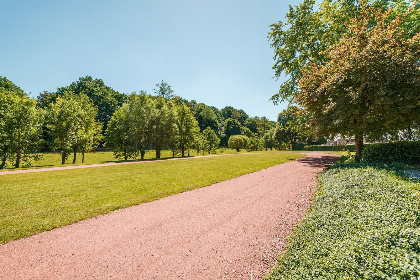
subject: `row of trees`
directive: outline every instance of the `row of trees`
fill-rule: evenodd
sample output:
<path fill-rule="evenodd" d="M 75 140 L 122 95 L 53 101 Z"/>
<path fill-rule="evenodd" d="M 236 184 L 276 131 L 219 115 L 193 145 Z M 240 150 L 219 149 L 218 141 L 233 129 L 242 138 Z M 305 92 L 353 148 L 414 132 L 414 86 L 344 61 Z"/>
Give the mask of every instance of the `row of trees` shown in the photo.
<path fill-rule="evenodd" d="M 279 123 L 258 117 L 250 118 L 244 111 L 228 106 L 221 110 L 204 104 L 186 100 L 174 95 L 170 86 L 163 81 L 156 85 L 154 97 L 143 92 L 128 95 L 120 94 L 108 87 L 101 81 L 87 76 L 67 87 L 58 89 L 56 93 L 44 92 L 35 100 L 30 98 L 18 87 L 6 78 L 0 76 L 0 168 L 4 168 L 7 163 L 13 162 L 15 167 L 19 167 L 22 161 L 28 163 L 37 156 L 40 150 L 60 150 L 61 160 L 63 164 L 72 152 L 74 164 L 78 153 L 82 153 L 82 163 L 86 153 L 101 145 L 112 148 L 116 157 L 125 159 L 134 158 L 140 155 L 143 159 L 146 150 L 155 150 L 157 159 L 164 148 L 185 156 L 186 150 L 195 149 L 199 152 L 210 153 L 220 146 L 238 149 L 256 150 L 280 148 L 283 142 L 293 143 L 306 139 L 306 135 L 285 136 L 291 125 L 300 126 L 302 121 L 293 122 L 292 118 L 300 118 L 296 112 L 287 113 L 289 119 L 279 116 Z"/>
<path fill-rule="evenodd" d="M 97 114 L 97 110 L 90 99 L 85 95 L 75 95 L 71 91 L 59 97 L 45 109 L 39 108 L 36 101 L 30 98 L 19 88 L 5 78 L 0 78 L 0 168 L 4 168 L 7 162 L 13 162 L 16 168 L 20 167 L 22 161 L 29 162 L 32 158 L 36 157 L 39 150 L 44 144 L 43 133 L 48 132 L 48 137 L 52 140 L 48 144 L 51 149 L 60 149 L 62 153 L 62 163 L 64 163 L 69 153 L 73 150 L 74 154 L 73 162 L 75 162 L 77 152 L 81 152 L 84 159 L 84 153 L 89 151 L 97 147 L 101 139 L 101 133 L 102 126 L 95 118 Z"/>

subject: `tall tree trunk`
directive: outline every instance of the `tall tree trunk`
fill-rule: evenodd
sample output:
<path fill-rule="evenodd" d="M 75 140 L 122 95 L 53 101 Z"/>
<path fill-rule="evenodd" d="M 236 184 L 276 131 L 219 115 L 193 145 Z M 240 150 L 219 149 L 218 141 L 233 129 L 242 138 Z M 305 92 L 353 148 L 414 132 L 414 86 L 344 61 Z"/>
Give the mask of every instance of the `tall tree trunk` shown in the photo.
<path fill-rule="evenodd" d="M 82 151 L 82 163 L 84 163 L 84 151 Z"/>
<path fill-rule="evenodd" d="M 182 146 L 181 149 L 182 153 L 182 157 L 184 157 L 185 153 L 185 146 Z"/>
<path fill-rule="evenodd" d="M 126 162 L 128 158 L 127 154 L 127 150 L 125 149 L 124 149 L 124 158 Z"/>
<path fill-rule="evenodd" d="M 16 157 L 15 168 L 19 168 L 20 166 L 21 154 L 21 150 L 19 147 L 16 151 Z"/>
<path fill-rule="evenodd" d="M 145 155 L 145 151 L 143 150 L 140 151 L 141 156 L 141 160 L 143 160 Z"/>
<path fill-rule="evenodd" d="M 66 157 L 66 153 L 63 149 L 62 151 L 62 164 L 65 164 Z"/>
<path fill-rule="evenodd" d="M 361 158 L 362 158 L 363 144 L 363 134 L 357 134 L 355 135 L 355 139 L 356 157 L 356 162 L 360 162 Z"/>
<path fill-rule="evenodd" d="M 73 150 L 73 156 L 74 154 L 73 161 L 72 163 L 75 164 L 76 160 L 77 150 L 75 147 Z"/>
<path fill-rule="evenodd" d="M 156 149 L 156 158 L 159 159 L 161 155 L 161 153 L 160 149 Z"/>

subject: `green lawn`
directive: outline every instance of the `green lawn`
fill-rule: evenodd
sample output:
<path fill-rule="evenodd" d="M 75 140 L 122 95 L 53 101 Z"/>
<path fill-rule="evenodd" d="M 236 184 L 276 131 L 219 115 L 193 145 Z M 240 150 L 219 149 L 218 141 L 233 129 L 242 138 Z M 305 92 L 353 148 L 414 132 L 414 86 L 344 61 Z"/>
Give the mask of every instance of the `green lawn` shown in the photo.
<path fill-rule="evenodd" d="M 65 165 L 61 164 L 61 153 L 53 153 L 51 152 L 42 154 L 40 159 L 31 161 L 31 167 L 23 167 L 18 169 L 40 168 L 47 167 L 64 166 L 73 165 L 96 164 L 114 162 L 120 162 L 124 160 L 119 160 L 114 157 L 113 153 L 109 151 L 103 152 L 94 152 L 86 153 L 84 163 L 82 163 L 82 155 L 77 153 L 76 163 L 72 165 L 73 158 L 73 154 L 69 155 Z M 229 149 L 221 148 L 216 150 L 216 154 L 237 153 L 235 149 Z M 172 152 L 166 150 L 161 152 L 161 158 L 172 158 Z M 155 159 L 155 151 L 147 151 L 145 155 L 145 159 Z M 15 170 L 12 163 L 10 162 L 5 170 Z M 190 150 L 190 156 L 197 156 L 197 152 L 194 150 Z M 138 158 L 128 160 L 131 161 L 140 160 L 140 155 Z M 176 155 L 176 157 L 180 157 L 180 155 Z M 241 151 L 245 153 L 245 150 Z M 186 156 L 189 154 L 186 152 Z M 0 168 L 0 172 L 2 171 Z"/>
<path fill-rule="evenodd" d="M 70 170 L 66 170 L 21 174 L 4 175 L 0 176 L 0 244 L 81 220 L 122 208 L 158 199 L 163 197 L 216 183 L 304 156 L 305 155 L 289 152 L 261 152 L 242 154 L 172 161 L 152 161 L 134 164 Z"/>

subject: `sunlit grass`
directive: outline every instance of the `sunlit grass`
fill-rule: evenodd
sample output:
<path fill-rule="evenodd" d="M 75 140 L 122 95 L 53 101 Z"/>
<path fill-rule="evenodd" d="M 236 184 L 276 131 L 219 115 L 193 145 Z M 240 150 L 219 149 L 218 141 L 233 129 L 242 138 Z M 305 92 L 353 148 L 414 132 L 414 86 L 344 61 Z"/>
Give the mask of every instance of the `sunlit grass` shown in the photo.
<path fill-rule="evenodd" d="M 167 161 L 148 161 L 140 163 L 92 168 L 53 171 L 33 173 L 4 175 L 0 176 L 0 244 L 81 220 L 109 212 L 113 210 L 154 200 L 174 194 L 205 186 L 299 158 L 305 155 L 288 152 L 260 152 L 217 157 L 193 158 L 185 160 Z"/>
<path fill-rule="evenodd" d="M 82 163 L 82 155 L 77 153 L 76 158 L 76 163 L 74 164 L 72 163 L 73 159 L 73 154 L 69 155 L 68 159 L 67 159 L 65 165 L 61 164 L 61 153 L 54 153 L 50 152 L 42 154 L 38 160 L 32 160 L 30 166 L 23 166 L 18 169 L 41 168 L 47 167 L 66 166 L 76 165 L 93 164 L 99 164 L 113 162 L 120 162 L 124 160 L 120 159 L 116 159 L 111 151 L 106 151 L 102 152 L 94 152 L 86 153 L 85 156 L 84 163 Z M 235 154 L 237 153 L 235 149 L 228 149 L 223 148 L 215 150 L 215 154 Z M 155 159 L 155 151 L 146 151 L 145 158 L 147 160 Z M 165 150 L 161 152 L 161 158 L 172 158 L 173 156 L 172 152 Z M 189 156 L 208 155 L 208 153 L 202 153 L 198 154 L 196 150 L 190 150 Z M 0 173 L 3 170 L 13 170 L 17 169 L 13 167 L 13 163 L 9 162 L 6 169 L 0 169 Z M 136 161 L 140 160 L 140 155 L 135 159 L 129 159 L 129 161 Z M 180 154 L 176 154 L 175 157 L 180 157 Z M 184 156 L 188 156 L 188 152 L 186 152 Z"/>

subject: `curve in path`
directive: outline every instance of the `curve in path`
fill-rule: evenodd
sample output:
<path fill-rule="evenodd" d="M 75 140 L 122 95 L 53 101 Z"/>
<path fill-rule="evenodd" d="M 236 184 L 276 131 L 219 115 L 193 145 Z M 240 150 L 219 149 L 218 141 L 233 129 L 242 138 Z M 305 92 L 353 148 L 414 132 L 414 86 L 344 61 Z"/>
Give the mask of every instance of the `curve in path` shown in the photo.
<path fill-rule="evenodd" d="M 0 279 L 260 279 L 272 268 L 279 253 L 283 250 L 292 228 L 301 219 L 308 208 L 315 189 L 317 173 L 327 164 L 337 159 L 338 155 L 310 153 L 307 157 L 209 186 L 114 212 L 20 240 L 14 241 L 0 246 Z"/>

